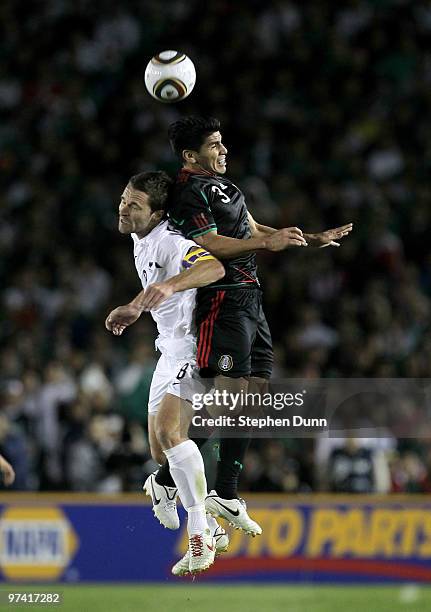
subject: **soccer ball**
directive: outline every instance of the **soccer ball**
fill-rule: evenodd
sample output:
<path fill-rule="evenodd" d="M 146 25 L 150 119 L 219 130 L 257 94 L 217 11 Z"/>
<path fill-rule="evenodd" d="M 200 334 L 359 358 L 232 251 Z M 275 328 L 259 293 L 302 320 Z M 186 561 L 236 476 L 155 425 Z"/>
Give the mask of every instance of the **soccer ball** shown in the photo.
<path fill-rule="evenodd" d="M 188 56 L 180 52 L 173 50 L 169 50 L 161 52 L 153 57 L 146 67 L 144 79 L 147 90 L 154 98 L 162 102 L 171 103 L 185 99 L 193 90 L 196 80 L 196 73 L 194 65 Z"/>

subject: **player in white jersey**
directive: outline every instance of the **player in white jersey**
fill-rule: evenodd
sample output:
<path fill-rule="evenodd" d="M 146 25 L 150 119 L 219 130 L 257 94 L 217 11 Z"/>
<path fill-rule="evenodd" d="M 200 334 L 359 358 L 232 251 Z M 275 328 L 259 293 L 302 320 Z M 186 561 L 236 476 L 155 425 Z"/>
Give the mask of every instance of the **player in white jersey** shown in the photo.
<path fill-rule="evenodd" d="M 224 276 L 224 268 L 220 262 L 204 249 L 175 230 L 170 228 L 167 220 L 162 220 L 170 183 L 169 177 L 161 172 L 145 172 L 131 178 L 122 195 L 119 210 L 119 232 L 133 235 L 135 264 L 143 289 L 129 304 L 114 309 L 106 319 L 106 328 L 118 336 L 145 311 L 150 312 L 157 325 L 158 335 L 156 346 L 162 354 L 157 364 L 151 384 L 149 402 L 149 438 L 153 457 L 161 464 L 167 458 L 171 475 L 176 486 L 171 493 L 171 499 L 166 487 L 158 488 L 153 474 L 147 481 L 144 487 L 151 487 L 154 505 L 158 491 L 167 493 L 167 504 L 178 518 L 175 505 L 176 489 L 188 515 L 189 548 L 186 568 L 182 563 L 180 574 L 205 570 L 213 563 L 217 544 L 214 538 L 214 519 L 210 530 L 205 510 L 206 481 L 202 456 L 197 446 L 187 435 L 191 410 L 181 399 L 191 399 L 192 394 L 201 388 L 195 365 L 196 344 L 193 314 L 196 288 L 212 283 Z"/>

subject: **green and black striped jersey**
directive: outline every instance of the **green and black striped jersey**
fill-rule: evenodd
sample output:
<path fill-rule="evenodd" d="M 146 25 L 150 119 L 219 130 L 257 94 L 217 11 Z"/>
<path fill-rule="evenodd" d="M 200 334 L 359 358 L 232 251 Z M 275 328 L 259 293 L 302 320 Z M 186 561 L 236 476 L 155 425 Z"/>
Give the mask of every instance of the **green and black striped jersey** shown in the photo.
<path fill-rule="evenodd" d="M 182 169 L 177 178 L 174 188 L 169 210 L 169 216 L 172 224 L 183 233 L 186 238 L 195 239 L 209 232 L 214 231 L 221 235 L 233 238 L 246 240 L 251 237 L 251 233 L 244 196 L 240 189 L 225 177 L 208 173 L 198 173 Z M 256 257 L 254 253 L 239 256 L 233 259 L 222 260 L 226 270 L 226 274 L 224 278 L 209 286 L 234 286 L 252 284 L 258 284 L 257 276 Z"/>

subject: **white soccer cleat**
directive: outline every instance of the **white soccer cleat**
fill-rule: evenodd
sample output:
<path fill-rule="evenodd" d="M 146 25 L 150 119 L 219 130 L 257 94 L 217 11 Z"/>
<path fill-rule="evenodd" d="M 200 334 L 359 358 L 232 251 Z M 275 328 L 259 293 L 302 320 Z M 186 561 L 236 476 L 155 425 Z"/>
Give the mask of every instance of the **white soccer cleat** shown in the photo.
<path fill-rule="evenodd" d="M 241 529 L 246 533 L 253 536 L 259 535 L 263 532 L 260 526 L 248 516 L 245 501 L 241 499 L 224 499 L 218 496 L 215 490 L 212 490 L 206 498 L 205 503 L 206 511 L 214 517 L 221 517 L 228 521 L 235 529 Z"/>
<path fill-rule="evenodd" d="M 229 543 L 229 538 L 225 530 L 219 525 L 218 525 L 213 535 L 215 542 L 216 551 L 216 556 L 222 553 L 227 551 Z M 189 565 L 190 567 L 190 552 L 188 549 L 186 553 L 172 568 L 172 574 L 176 576 L 183 576 L 190 573 Z"/>
<path fill-rule="evenodd" d="M 189 566 L 190 554 L 188 549 L 187 551 L 183 557 L 172 567 L 171 572 L 173 575 L 178 576 L 184 576 L 188 574 L 189 574 Z"/>
<path fill-rule="evenodd" d="M 205 571 L 214 563 L 216 551 L 216 543 L 208 527 L 204 532 L 190 536 L 189 539 L 189 572 L 193 574 Z"/>
<path fill-rule="evenodd" d="M 177 488 L 160 485 L 155 480 L 156 471 L 148 477 L 143 486 L 144 492 L 151 497 L 153 505 L 153 511 L 156 517 L 163 526 L 169 529 L 174 530 L 179 529 L 180 523 L 176 504 Z"/>

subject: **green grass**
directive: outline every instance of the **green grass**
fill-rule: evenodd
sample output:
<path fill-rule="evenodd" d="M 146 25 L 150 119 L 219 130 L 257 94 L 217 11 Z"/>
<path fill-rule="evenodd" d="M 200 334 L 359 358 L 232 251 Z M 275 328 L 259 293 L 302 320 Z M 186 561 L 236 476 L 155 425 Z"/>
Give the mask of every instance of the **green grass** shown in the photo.
<path fill-rule="evenodd" d="M 30 587 L 1 585 L 0 592 L 4 602 L 4 592 L 43 591 L 57 591 L 63 593 L 63 604 L 56 606 L 12 606 L 5 604 L 0 605 L 0 610 L 27 609 L 53 609 L 59 612 L 237 612 L 424 612 L 431 610 L 431 588 L 412 586 L 387 586 L 377 587 L 361 586 L 349 587 L 327 586 L 293 586 L 249 585 L 233 586 L 222 584 L 211 586 L 190 583 L 186 585 L 114 586 L 69 586 L 58 585 L 51 587 Z"/>

